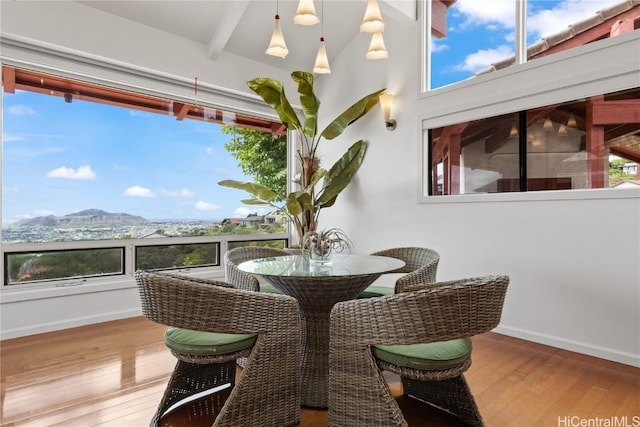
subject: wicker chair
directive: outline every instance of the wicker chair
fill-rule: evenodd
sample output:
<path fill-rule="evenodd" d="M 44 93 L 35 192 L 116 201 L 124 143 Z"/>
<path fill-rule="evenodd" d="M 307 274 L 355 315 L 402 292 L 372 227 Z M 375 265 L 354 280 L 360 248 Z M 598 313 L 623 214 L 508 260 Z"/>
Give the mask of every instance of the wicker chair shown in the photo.
<path fill-rule="evenodd" d="M 141 298 L 143 314 L 152 321 L 168 326 L 164 341 L 178 360 L 158 409 L 151 422 L 151 426 L 157 426 L 163 414 L 175 407 L 184 399 L 225 384 L 230 384 L 232 390 L 212 426 L 270 426 L 277 427 L 299 424 L 301 395 L 300 369 L 291 369 L 300 365 L 301 356 L 300 352 L 301 320 L 298 302 L 294 298 L 284 295 L 242 291 L 225 282 L 181 277 L 177 275 L 137 271 L 135 277 Z M 247 364 L 236 382 L 236 358 L 249 356 Z"/>
<path fill-rule="evenodd" d="M 390 273 L 406 273 L 397 280 L 394 287 L 375 285 L 370 286 L 363 291 L 358 298 L 363 298 L 385 296 L 400 292 L 406 287 L 414 284 L 435 282 L 440 256 L 435 250 L 421 247 L 400 247 L 382 250 L 372 253 L 372 255 L 384 256 L 396 258 L 405 262 L 405 266 Z"/>
<path fill-rule="evenodd" d="M 224 256 L 225 274 L 225 281 L 233 284 L 239 289 L 275 293 L 279 293 L 272 285 L 259 282 L 257 278 L 252 275 L 239 270 L 237 267 L 240 263 L 247 261 L 265 257 L 270 257 L 290 255 L 290 253 L 282 249 L 254 246 L 246 246 L 231 249 L 226 252 Z"/>
<path fill-rule="evenodd" d="M 471 336 L 489 331 L 499 324 L 509 280 L 508 276 L 488 276 L 461 280 L 410 286 L 402 293 L 386 297 L 358 299 L 337 303 L 332 310 L 331 318 L 329 409 L 329 425 L 333 427 L 356 426 L 408 426 L 382 374 L 385 370 L 401 375 L 404 394 L 436 406 L 451 413 L 470 425 L 481 426 L 483 422 L 474 399 L 463 375 L 471 363 Z"/>

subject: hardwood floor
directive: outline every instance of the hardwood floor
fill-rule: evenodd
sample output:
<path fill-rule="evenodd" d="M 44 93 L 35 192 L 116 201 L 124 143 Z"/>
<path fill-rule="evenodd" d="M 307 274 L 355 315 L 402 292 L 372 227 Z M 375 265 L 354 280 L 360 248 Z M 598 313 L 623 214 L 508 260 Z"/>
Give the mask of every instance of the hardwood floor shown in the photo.
<path fill-rule="evenodd" d="M 100 426 L 135 427 L 148 425 L 163 392 L 175 360 L 162 343 L 164 328 L 141 317 L 122 320 L 9 340 L 0 342 L 1 377 L 0 402 L 0 426 Z M 473 364 L 466 376 L 487 426 L 575 426 L 582 419 L 626 420 L 626 426 L 640 426 L 640 369 L 491 333 L 474 337 Z M 402 396 L 397 376 L 387 374 L 387 379 L 411 426 L 461 426 L 455 418 L 435 409 L 424 410 L 424 406 Z M 327 426 L 327 411 L 302 408 L 300 427 Z M 168 426 L 211 426 L 211 419 L 186 422 L 178 413 L 163 423 Z M 609 423 L 587 425 L 622 425 Z"/>

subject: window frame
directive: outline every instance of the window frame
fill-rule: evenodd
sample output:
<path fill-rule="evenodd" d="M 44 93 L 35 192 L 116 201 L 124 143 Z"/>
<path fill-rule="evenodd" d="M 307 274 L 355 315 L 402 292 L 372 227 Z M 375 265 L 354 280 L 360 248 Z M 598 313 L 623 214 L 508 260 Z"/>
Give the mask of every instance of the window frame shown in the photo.
<path fill-rule="evenodd" d="M 431 67 L 432 43 L 433 35 L 431 31 L 432 25 L 432 6 L 433 0 L 418 2 L 418 8 L 420 60 L 419 83 L 420 81 L 419 95 L 424 95 L 432 91 L 439 90 L 443 87 L 431 88 Z M 514 31 L 515 35 L 514 44 L 515 59 L 514 66 L 527 62 L 527 41 L 526 32 L 527 0 L 513 0 L 515 11 L 515 27 Z M 463 82 L 456 82 L 451 85 L 456 85 Z"/>
<path fill-rule="evenodd" d="M 134 267 L 135 245 L 147 245 L 152 242 L 142 239 L 70 241 L 68 242 L 2 244 L 0 250 L 0 275 L 3 279 L 0 287 L 3 303 L 42 298 L 46 295 L 53 296 L 135 287 L 131 279 Z M 0 64 L 75 80 L 83 82 L 170 100 L 270 120 L 279 121 L 277 114 L 259 98 L 235 91 L 222 89 L 210 83 L 198 81 L 197 98 L 194 94 L 194 81 L 156 71 L 110 61 L 97 57 L 51 46 L 45 43 L 4 35 L 0 40 Z M 45 280 L 17 285 L 8 285 L 4 283 L 7 254 L 53 250 L 96 249 L 106 247 L 124 247 L 124 274 L 105 277 L 87 277 Z M 219 259 L 223 258 L 229 242 L 271 240 L 284 240 L 291 243 L 291 228 L 286 233 L 215 236 L 173 237 L 167 238 L 166 245 L 205 243 L 217 242 L 220 246 Z M 294 133 L 287 130 L 287 144 L 288 186 L 293 187 L 291 178 L 297 171 L 290 166 L 295 165 Z M 197 271 L 194 275 L 219 275 L 223 270 L 222 265 L 202 267 L 183 268 L 178 271 Z M 162 244 L 164 239 L 154 239 L 152 244 Z M 292 106 L 297 111 L 301 110 L 299 106 Z M 2 153 L 0 149 L 0 165 L 2 161 Z"/>
<path fill-rule="evenodd" d="M 483 75 L 456 84 L 418 95 L 417 114 L 419 164 L 418 169 L 419 178 L 417 199 L 418 203 L 454 203 L 553 200 L 613 199 L 628 198 L 637 198 L 640 193 L 639 189 L 592 189 L 435 196 L 429 196 L 429 157 L 427 131 L 431 129 L 483 118 L 537 108 L 605 93 L 620 91 L 637 87 L 640 76 L 640 70 L 637 66 L 637 57 L 629 53 L 640 50 L 640 31 L 634 31 L 609 38 Z M 567 76 L 566 70 L 580 70 L 574 74 Z M 612 58 L 619 58 L 614 65 Z"/>

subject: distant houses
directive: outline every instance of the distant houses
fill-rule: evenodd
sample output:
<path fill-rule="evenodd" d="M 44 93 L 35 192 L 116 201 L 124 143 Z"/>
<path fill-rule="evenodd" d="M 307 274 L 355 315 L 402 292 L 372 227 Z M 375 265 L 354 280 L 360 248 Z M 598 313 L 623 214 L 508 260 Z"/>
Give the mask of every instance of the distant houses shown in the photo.
<path fill-rule="evenodd" d="M 287 219 L 286 215 L 279 212 L 273 212 L 266 215 L 252 215 L 242 218 L 224 218 L 220 224 L 222 226 L 229 225 L 260 229 L 261 228 L 269 228 L 274 225 L 280 225 L 285 223 Z"/>

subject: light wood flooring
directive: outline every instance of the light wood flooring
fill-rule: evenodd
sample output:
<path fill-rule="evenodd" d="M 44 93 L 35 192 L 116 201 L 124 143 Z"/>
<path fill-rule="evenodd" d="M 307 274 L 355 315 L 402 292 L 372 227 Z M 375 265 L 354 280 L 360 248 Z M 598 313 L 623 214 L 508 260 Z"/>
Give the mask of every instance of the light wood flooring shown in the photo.
<path fill-rule="evenodd" d="M 175 360 L 163 344 L 164 327 L 138 317 L 9 340 L 0 342 L 1 377 L 0 402 L 0 426 L 102 426 L 135 427 L 148 425 L 162 394 Z M 593 425 L 626 425 L 618 424 L 574 424 L 583 420 L 623 420 L 630 426 L 640 426 L 640 369 L 491 333 L 474 337 L 473 363 L 466 376 L 487 426 L 506 427 Z M 387 379 L 411 426 L 457 426 L 462 425 L 449 415 L 435 409 L 423 410 L 424 406 L 402 396 L 397 376 L 388 375 Z M 327 426 L 327 411 L 302 408 L 300 427 Z M 198 427 L 212 424 L 208 419 L 187 423 L 177 414 L 164 425 Z"/>

